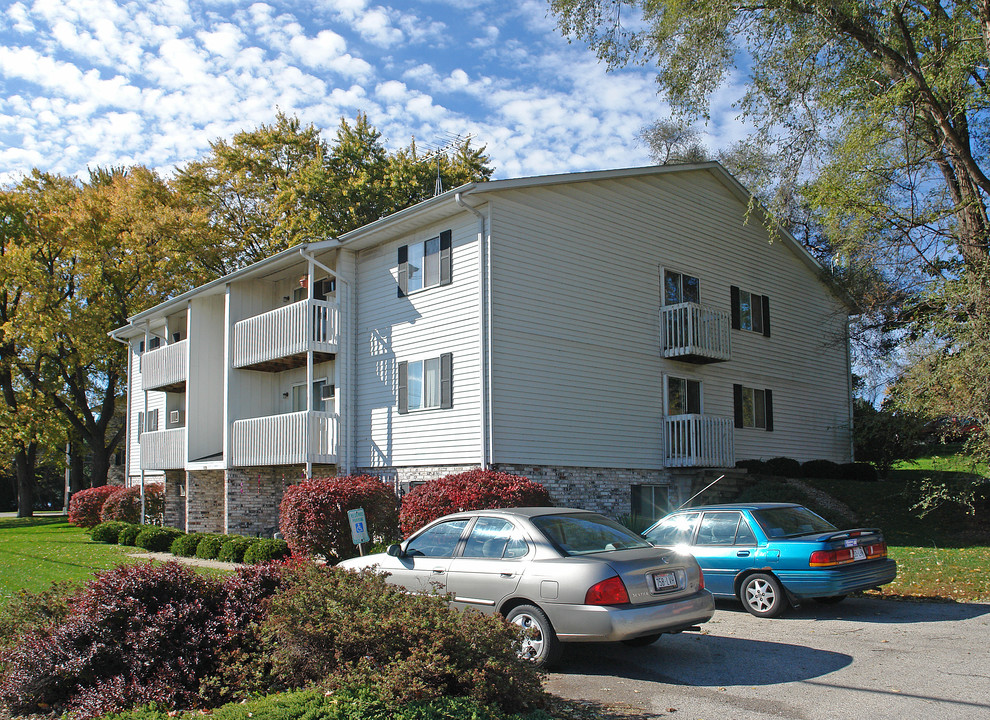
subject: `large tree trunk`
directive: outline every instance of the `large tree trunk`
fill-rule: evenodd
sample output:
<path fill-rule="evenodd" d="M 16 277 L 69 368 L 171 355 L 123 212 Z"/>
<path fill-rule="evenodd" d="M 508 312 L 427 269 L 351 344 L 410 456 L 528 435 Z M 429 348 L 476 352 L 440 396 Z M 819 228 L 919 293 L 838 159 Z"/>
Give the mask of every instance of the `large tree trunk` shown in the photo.
<path fill-rule="evenodd" d="M 18 497 L 18 518 L 33 517 L 35 481 L 36 444 L 32 443 L 26 448 L 20 448 L 15 452 L 14 463 Z"/>
<path fill-rule="evenodd" d="M 70 447 L 69 456 L 69 465 L 70 493 L 74 494 L 79 491 L 87 488 L 83 461 L 82 444 L 78 442 L 73 442 Z"/>
<path fill-rule="evenodd" d="M 101 442 L 90 444 L 89 448 L 91 452 L 91 466 L 90 471 L 91 487 L 99 487 L 107 484 L 107 478 L 110 464 L 111 454 L 100 437 Z"/>

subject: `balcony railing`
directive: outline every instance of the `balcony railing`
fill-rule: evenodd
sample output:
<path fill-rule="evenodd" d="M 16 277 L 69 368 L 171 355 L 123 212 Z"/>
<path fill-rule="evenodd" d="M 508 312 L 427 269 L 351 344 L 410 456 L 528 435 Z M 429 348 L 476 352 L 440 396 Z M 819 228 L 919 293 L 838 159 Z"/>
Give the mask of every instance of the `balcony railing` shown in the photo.
<path fill-rule="evenodd" d="M 149 470 L 181 469 L 185 467 L 186 444 L 186 428 L 176 428 L 172 429 L 142 433 L 140 437 L 140 450 L 141 468 Z"/>
<path fill-rule="evenodd" d="M 686 414 L 664 417 L 664 467 L 734 467 L 733 418 L 699 414 Z"/>
<path fill-rule="evenodd" d="M 148 390 L 183 391 L 187 377 L 188 339 L 147 351 L 141 356 L 140 365 L 143 389 Z"/>
<path fill-rule="evenodd" d="M 234 347 L 233 366 L 239 368 L 255 367 L 275 363 L 269 367 L 258 367 L 262 369 L 279 370 L 295 366 L 295 362 L 280 366 L 276 362 L 284 359 L 304 357 L 307 351 L 330 354 L 337 352 L 339 315 L 336 302 L 306 299 L 236 323 L 234 329 Z"/>
<path fill-rule="evenodd" d="M 336 463 L 338 434 L 338 417 L 334 413 L 309 411 L 291 413 L 234 421 L 232 432 L 232 465 L 238 467 L 302 464 L 306 463 L 331 464 Z"/>
<path fill-rule="evenodd" d="M 730 360 L 730 325 L 728 312 L 689 302 L 685 302 L 662 307 L 660 311 L 661 341 L 661 350 L 663 357 L 699 363 Z"/>

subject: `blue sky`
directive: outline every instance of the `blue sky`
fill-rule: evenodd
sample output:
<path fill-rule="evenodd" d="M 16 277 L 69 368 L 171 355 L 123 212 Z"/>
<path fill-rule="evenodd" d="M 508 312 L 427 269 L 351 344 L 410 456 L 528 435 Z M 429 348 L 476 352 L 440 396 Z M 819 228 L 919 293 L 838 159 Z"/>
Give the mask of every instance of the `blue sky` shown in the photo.
<path fill-rule="evenodd" d="M 68 174 L 85 173 L 86 167 L 143 164 L 165 173 L 207 153 L 209 142 L 273 120 L 277 108 L 318 126 L 330 139 L 340 120 L 365 112 L 393 150 L 415 139 L 427 144 L 451 134 L 472 135 L 489 150 L 498 178 L 650 164 L 648 154 L 636 137 L 641 127 L 669 112 L 655 91 L 652 72 L 646 68 L 607 73 L 583 43 L 569 44 L 556 29 L 544 0 L 426 0 L 378 4 L 371 0 L 270 0 L 262 3 L 231 0 L 21 0 L 5 3 L 0 29 L 0 183 L 15 181 L 33 167 Z M 705 140 L 710 148 L 722 147 L 743 136 L 730 104 L 735 88 L 729 86 L 719 98 Z"/>

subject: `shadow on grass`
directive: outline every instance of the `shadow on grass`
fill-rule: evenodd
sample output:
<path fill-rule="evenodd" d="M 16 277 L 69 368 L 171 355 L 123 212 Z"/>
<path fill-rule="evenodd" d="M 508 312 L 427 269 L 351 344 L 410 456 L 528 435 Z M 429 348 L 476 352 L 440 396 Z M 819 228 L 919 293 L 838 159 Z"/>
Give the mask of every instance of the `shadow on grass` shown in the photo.
<path fill-rule="evenodd" d="M 22 529 L 48 526 L 67 523 L 67 519 L 65 515 L 53 515 L 39 516 L 28 518 L 18 518 L 10 517 L 0 518 L 0 530 L 13 529 Z M 73 526 L 65 526 L 69 529 L 74 529 Z"/>

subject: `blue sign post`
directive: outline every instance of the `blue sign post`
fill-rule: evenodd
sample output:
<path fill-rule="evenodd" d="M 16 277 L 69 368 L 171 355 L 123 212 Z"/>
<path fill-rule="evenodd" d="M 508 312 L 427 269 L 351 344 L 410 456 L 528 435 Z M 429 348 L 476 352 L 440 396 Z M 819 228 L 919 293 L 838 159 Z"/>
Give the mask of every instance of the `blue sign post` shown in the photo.
<path fill-rule="evenodd" d="M 357 509 L 349 510 L 347 514 L 351 530 L 352 542 L 359 547 L 359 552 L 363 557 L 363 549 L 360 544 L 370 541 L 370 536 L 367 530 L 365 512 L 362 507 Z"/>

